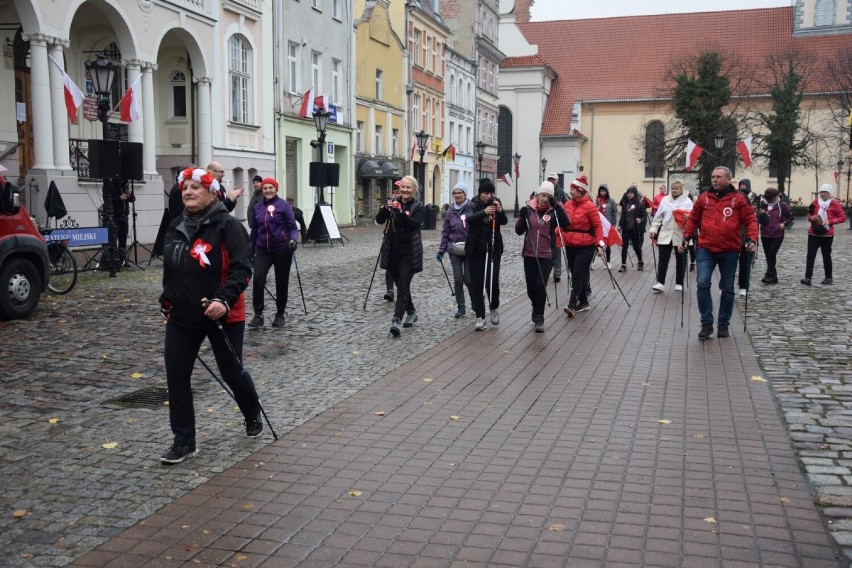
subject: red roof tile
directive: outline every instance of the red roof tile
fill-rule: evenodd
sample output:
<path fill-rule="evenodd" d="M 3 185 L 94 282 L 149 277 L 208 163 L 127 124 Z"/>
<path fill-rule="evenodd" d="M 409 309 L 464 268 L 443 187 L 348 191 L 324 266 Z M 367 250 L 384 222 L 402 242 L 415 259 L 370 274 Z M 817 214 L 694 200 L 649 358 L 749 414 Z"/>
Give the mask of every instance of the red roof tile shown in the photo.
<path fill-rule="evenodd" d="M 822 61 L 835 55 L 841 49 L 852 48 L 852 34 L 792 37 L 792 7 L 747 10 L 537 22 L 518 24 L 527 41 L 539 45 L 539 57 L 559 75 L 553 84 L 541 131 L 542 136 L 568 135 L 573 104 L 577 100 L 649 99 L 658 97 L 665 87 L 665 75 L 672 64 L 706 51 L 717 51 L 735 56 L 746 64 L 761 65 L 768 55 L 792 48 L 813 53 Z M 534 65 L 533 56 L 508 58 L 508 66 Z M 813 91 L 830 90 L 830 85 L 819 84 L 823 76 L 810 85 Z"/>

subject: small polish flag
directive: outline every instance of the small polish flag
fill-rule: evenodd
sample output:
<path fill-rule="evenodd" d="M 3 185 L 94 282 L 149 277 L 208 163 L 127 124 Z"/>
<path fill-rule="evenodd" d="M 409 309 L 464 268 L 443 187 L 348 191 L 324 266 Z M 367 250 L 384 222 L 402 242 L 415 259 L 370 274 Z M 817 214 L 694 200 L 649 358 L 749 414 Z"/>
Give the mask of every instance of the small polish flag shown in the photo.
<path fill-rule="evenodd" d="M 702 147 L 690 140 L 689 139 L 686 151 L 686 160 L 685 167 L 686 171 L 691 171 L 700 156 L 704 151 Z"/>
<path fill-rule="evenodd" d="M 602 226 L 602 231 L 605 243 L 610 247 L 617 245 L 623 245 L 623 242 L 619 233 L 613 229 L 612 225 L 605 216 L 598 211 Z"/>
<path fill-rule="evenodd" d="M 299 118 L 305 118 L 313 112 L 314 100 L 314 90 L 312 86 L 303 96 L 302 103 L 299 114 Z"/>
<path fill-rule="evenodd" d="M 511 187 L 513 185 L 513 181 L 511 172 L 507 172 L 500 177 L 500 180 L 505 183 Z"/>
<path fill-rule="evenodd" d="M 747 138 L 737 143 L 737 150 L 741 157 L 746 168 L 750 167 L 752 160 L 752 135 Z"/>
<path fill-rule="evenodd" d="M 121 99 L 119 104 L 120 110 L 120 119 L 125 122 L 133 122 L 139 118 L 139 101 L 140 97 L 139 90 L 139 83 L 141 76 L 140 74 L 130 86 Z"/>
<path fill-rule="evenodd" d="M 65 103 L 70 122 L 77 125 L 77 110 L 82 104 L 84 97 L 83 93 L 71 79 L 59 64 L 52 56 L 47 55 L 63 76 Z"/>
<path fill-rule="evenodd" d="M 417 147 L 416 139 L 412 146 L 411 151 L 411 155 L 410 159 L 413 163 L 414 160 L 415 154 Z"/>
<path fill-rule="evenodd" d="M 330 95 L 321 95 L 314 98 L 314 107 L 319 110 L 328 111 L 330 108 Z"/>
<path fill-rule="evenodd" d="M 514 177 L 515 179 L 519 179 L 520 178 L 519 167 L 519 163 L 517 162 L 515 162 L 514 167 Z"/>

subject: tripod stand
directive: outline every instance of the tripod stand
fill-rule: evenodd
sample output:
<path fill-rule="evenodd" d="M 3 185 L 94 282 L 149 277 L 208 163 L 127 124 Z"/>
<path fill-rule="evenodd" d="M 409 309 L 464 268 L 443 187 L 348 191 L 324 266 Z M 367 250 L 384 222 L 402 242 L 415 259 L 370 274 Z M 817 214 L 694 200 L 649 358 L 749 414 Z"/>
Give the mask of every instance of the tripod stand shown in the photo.
<path fill-rule="evenodd" d="M 128 247 L 124 250 L 122 255 L 127 262 L 130 262 L 137 267 L 144 270 L 144 269 L 138 262 L 138 247 L 141 247 L 149 253 L 149 259 L 154 256 L 153 252 L 138 241 L 137 228 L 137 213 L 135 207 L 135 192 L 133 180 L 130 180 L 131 188 L 131 194 L 134 198 L 130 203 L 131 207 L 132 223 L 132 230 L 133 240 Z M 133 261 L 129 261 L 128 252 L 133 248 Z"/>

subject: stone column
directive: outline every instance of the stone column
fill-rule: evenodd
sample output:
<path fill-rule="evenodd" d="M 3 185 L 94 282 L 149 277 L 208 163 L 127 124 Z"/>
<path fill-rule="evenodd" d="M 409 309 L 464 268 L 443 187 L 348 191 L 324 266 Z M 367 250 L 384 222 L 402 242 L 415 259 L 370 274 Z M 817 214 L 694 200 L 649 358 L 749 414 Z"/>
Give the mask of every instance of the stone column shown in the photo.
<path fill-rule="evenodd" d="M 142 105 L 143 139 L 143 169 L 145 174 L 153 175 L 157 175 L 156 162 L 156 130 L 154 104 L 153 70 L 156 68 L 155 64 L 147 63 L 142 67 L 142 92 L 141 99 Z"/>
<path fill-rule="evenodd" d="M 212 161 L 212 119 L 211 96 L 212 78 L 206 77 L 196 77 L 192 80 L 197 84 L 196 88 L 197 96 L 197 134 L 198 138 L 197 142 L 198 160 L 197 164 L 202 168 Z"/>
<path fill-rule="evenodd" d="M 50 98 L 52 113 L 52 143 L 54 164 L 57 169 L 71 172 L 69 142 L 69 123 L 67 111 L 65 105 L 63 76 L 60 71 L 53 64 L 48 62 L 50 86 Z M 67 40 L 54 39 L 53 43 L 48 48 L 48 53 L 60 65 L 64 64 L 63 50 L 70 44 Z"/>
<path fill-rule="evenodd" d="M 50 64 L 47 55 L 48 37 L 42 34 L 24 34 L 23 39 L 30 42 L 31 70 L 31 92 L 32 108 L 31 113 L 32 119 L 34 151 L 34 163 L 32 168 L 38 170 L 47 170 L 54 169 L 54 151 L 52 138 L 53 132 L 51 102 L 50 74 L 48 68 Z M 59 100 L 64 104 L 64 95 Z M 57 61 L 58 65 L 63 65 L 63 61 Z"/>
<path fill-rule="evenodd" d="M 145 115 L 140 105 L 140 119 L 128 123 L 128 141 L 141 143 L 143 140 L 143 127 Z M 125 66 L 127 70 L 127 83 L 126 87 L 129 89 L 141 74 L 140 67 L 142 63 L 138 60 L 134 59 L 125 62 Z M 139 90 L 141 100 L 136 102 L 140 104 L 145 100 L 142 96 L 141 81 L 140 79 Z"/>

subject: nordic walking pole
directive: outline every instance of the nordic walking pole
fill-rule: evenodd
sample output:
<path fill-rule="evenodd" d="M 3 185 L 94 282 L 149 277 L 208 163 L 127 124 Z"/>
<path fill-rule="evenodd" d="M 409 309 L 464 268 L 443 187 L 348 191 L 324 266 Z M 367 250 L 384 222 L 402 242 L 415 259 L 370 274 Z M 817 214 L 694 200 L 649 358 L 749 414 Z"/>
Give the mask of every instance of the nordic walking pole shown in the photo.
<path fill-rule="evenodd" d="M 494 253 L 496 233 L 496 213 L 491 219 L 491 245 L 490 266 L 485 267 L 488 271 L 489 279 L 487 288 L 489 304 L 489 309 L 490 311 L 491 294 L 493 287 L 494 257 Z"/>
<path fill-rule="evenodd" d="M 376 260 L 375 266 L 370 281 L 366 296 L 364 302 L 362 310 L 366 310 L 366 307 L 370 291 L 372 287 L 379 263 L 381 255 L 381 251 Z"/>
<path fill-rule="evenodd" d="M 276 297 L 269 289 L 267 285 L 263 285 L 265 290 L 269 295 L 273 301 L 273 302 L 277 302 L 277 298 Z"/>
<path fill-rule="evenodd" d="M 629 309 L 631 306 L 620 286 L 617 282 L 617 280 L 612 273 L 608 265 L 605 262 L 604 265 L 610 277 L 610 279 L 614 289 L 616 289 L 620 292 Z"/>
<path fill-rule="evenodd" d="M 449 279 L 448 274 L 443 264 L 442 260 L 438 262 L 440 264 L 443 271 L 449 287 L 450 288 L 451 296 L 455 297 L 455 293 L 452 285 Z"/>
<path fill-rule="evenodd" d="M 297 279 L 303 303 L 303 307 L 306 317 L 308 314 L 306 306 L 305 297 L 302 286 L 298 264 L 295 251 L 294 250 L 292 258 L 296 269 Z"/>
<path fill-rule="evenodd" d="M 748 311 L 748 298 L 750 286 L 751 260 L 752 253 L 745 253 L 749 255 L 746 266 L 748 270 L 747 272 L 746 287 L 745 302 L 744 307 L 743 328 L 743 332 L 746 332 Z"/>

